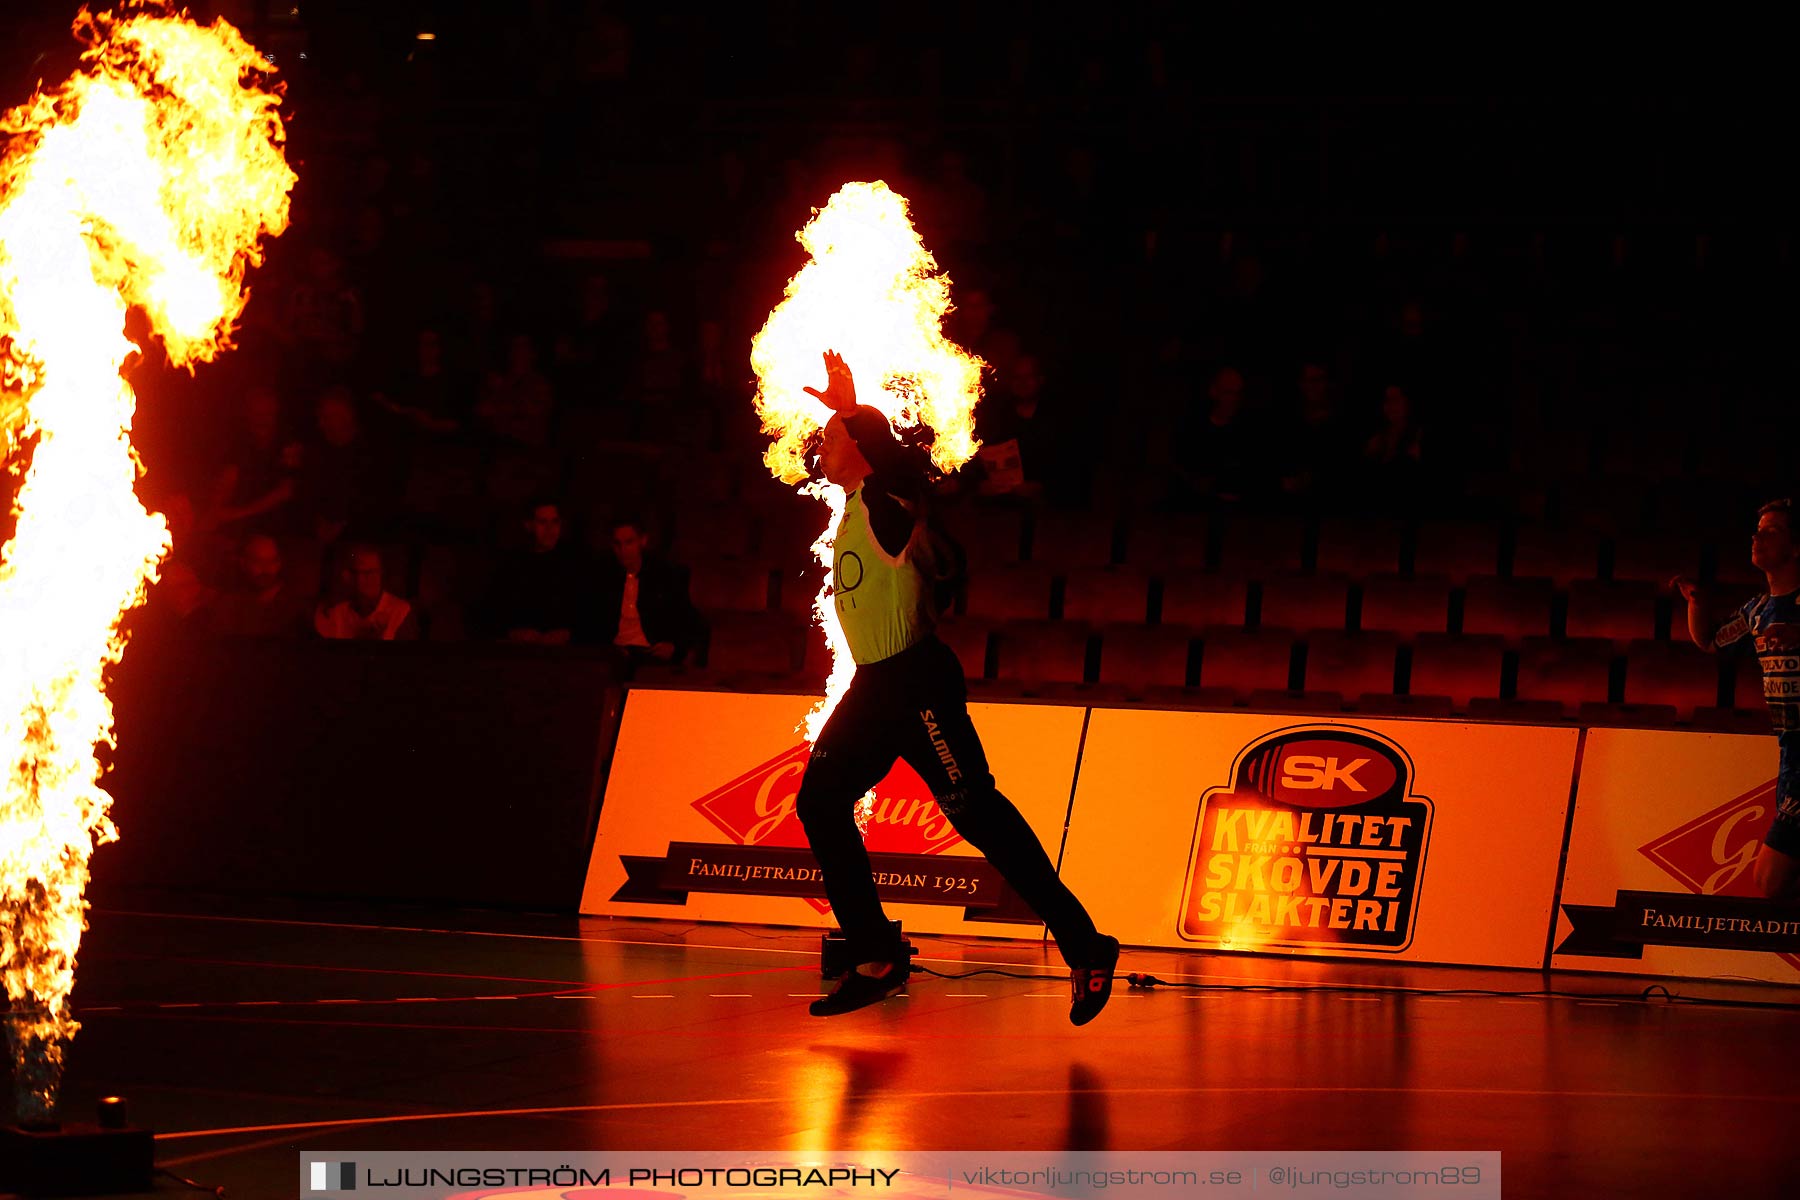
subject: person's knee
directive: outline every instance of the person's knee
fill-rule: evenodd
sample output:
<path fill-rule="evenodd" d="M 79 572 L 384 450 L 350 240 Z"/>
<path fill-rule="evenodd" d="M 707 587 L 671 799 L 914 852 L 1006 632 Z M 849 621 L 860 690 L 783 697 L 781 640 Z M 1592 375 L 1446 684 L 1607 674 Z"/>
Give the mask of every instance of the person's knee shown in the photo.
<path fill-rule="evenodd" d="M 1760 894 L 1767 899 L 1778 901 L 1800 900 L 1800 860 L 1765 844 L 1761 849 L 1754 866 L 1755 883 Z"/>

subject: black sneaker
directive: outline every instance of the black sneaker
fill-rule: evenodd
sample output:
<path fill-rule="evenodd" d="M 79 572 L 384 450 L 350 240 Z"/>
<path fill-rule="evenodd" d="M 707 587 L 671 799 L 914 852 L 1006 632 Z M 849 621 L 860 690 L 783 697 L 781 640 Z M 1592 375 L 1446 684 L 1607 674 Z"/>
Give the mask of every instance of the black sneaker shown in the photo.
<path fill-rule="evenodd" d="M 890 969 L 886 975 L 879 977 L 871 976 L 853 968 L 844 976 L 833 993 L 813 1001 L 808 1007 L 813 1016 L 829 1016 L 850 1012 L 878 1002 L 905 988 L 910 972 L 909 963 L 890 963 Z"/>
<path fill-rule="evenodd" d="M 1085 1025 L 1097 1016 L 1110 998 L 1114 972 L 1119 958 L 1120 944 L 1116 938 L 1102 935 L 1100 951 L 1093 966 L 1076 968 L 1071 970 L 1072 1000 L 1069 1016 L 1072 1023 L 1077 1026 Z"/>

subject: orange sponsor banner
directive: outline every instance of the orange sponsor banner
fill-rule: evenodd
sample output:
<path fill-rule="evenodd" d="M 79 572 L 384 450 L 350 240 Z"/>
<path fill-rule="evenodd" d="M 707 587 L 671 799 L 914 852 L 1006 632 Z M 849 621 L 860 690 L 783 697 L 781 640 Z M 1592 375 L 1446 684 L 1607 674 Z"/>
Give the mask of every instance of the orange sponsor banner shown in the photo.
<path fill-rule="evenodd" d="M 1728 976 L 1800 984 L 1800 906 L 1772 904 L 1759 898 L 1752 868 L 1775 812 L 1778 751 L 1774 737 L 1656 730 L 1592 729 L 1587 735 L 1554 940 L 1552 967 L 1682 977 Z"/>
<path fill-rule="evenodd" d="M 833 928 L 821 881 L 794 806 L 810 750 L 796 731 L 814 697 L 633 689 L 628 696 L 583 893 L 582 913 Z M 900 762 L 878 786 L 864 838 L 888 916 L 921 933 L 1016 937 L 1041 937 L 1044 928 L 979 853 L 958 835 L 916 772 Z M 999 788 L 1013 801 L 1054 860 L 1059 852 L 1081 738 L 1084 709 L 1053 706 L 970 704 L 970 711 Z"/>
<path fill-rule="evenodd" d="M 1541 967 L 1571 789 L 1578 732 L 1572 729 L 1414 721 L 1307 720 L 1281 715 L 1095 709 L 1087 733 L 1061 873 L 1102 928 L 1128 944 L 1498 966 Z"/>

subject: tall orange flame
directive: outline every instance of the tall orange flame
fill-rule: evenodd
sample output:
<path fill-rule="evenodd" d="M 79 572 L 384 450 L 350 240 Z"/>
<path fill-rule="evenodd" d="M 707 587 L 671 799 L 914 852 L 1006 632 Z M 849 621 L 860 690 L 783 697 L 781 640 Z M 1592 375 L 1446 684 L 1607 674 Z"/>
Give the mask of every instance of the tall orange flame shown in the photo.
<path fill-rule="evenodd" d="M 128 308 L 141 307 L 174 364 L 190 368 L 223 350 L 245 302 L 244 274 L 261 260 L 260 238 L 285 230 L 294 175 L 284 160 L 278 97 L 262 85 L 269 66 L 234 28 L 150 12 L 123 19 L 81 14 L 74 31 L 89 46 L 75 75 L 0 118 L 8 149 L 0 162 L 0 389 L 27 397 L 22 430 L 37 440 L 17 501 L 17 530 L 0 555 L 0 748 L 10 767 L 0 799 L 0 967 L 14 1012 L 11 1029 L 20 1120 L 47 1120 L 54 1106 L 63 1045 L 79 1029 L 67 1006 L 85 917 L 89 852 L 116 837 L 94 752 L 112 737 L 112 712 L 101 674 L 123 654 L 120 618 L 142 600 L 170 543 L 165 521 L 141 507 L 132 489 L 141 468 L 128 438 L 136 402 L 120 371 L 134 348 L 123 332 Z"/>
<path fill-rule="evenodd" d="M 974 456 L 973 416 L 980 393 L 981 361 L 945 338 L 941 325 L 950 308 L 950 284 L 912 225 L 906 199 L 880 181 L 845 183 L 795 236 L 810 255 L 752 343 L 751 362 L 759 383 L 755 401 L 764 432 L 774 436 L 764 461 L 781 481 L 799 485 L 808 475 L 804 454 L 808 437 L 823 427 L 832 413 L 804 387 L 822 381 L 821 354 L 831 348 L 842 355 L 855 374 L 859 402 L 882 410 L 898 430 L 928 427 L 932 461 L 941 471 L 955 470 Z M 804 735 L 813 742 L 855 673 L 831 600 L 831 541 L 847 500 L 841 488 L 814 480 L 799 489 L 824 500 L 830 512 L 825 530 L 812 549 L 826 569 L 825 585 L 815 603 L 815 617 L 824 630 L 834 659 L 824 698 L 805 719 Z"/>

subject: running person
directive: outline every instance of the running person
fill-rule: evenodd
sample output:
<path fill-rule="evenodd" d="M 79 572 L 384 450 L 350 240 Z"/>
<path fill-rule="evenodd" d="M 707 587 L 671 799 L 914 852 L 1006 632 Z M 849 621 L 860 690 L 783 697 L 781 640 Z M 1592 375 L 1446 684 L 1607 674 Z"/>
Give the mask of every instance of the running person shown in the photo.
<path fill-rule="evenodd" d="M 833 539 L 834 605 L 857 672 L 814 744 L 796 801 L 797 812 L 821 871 L 829 903 L 856 964 L 833 993 L 810 1004 L 819 1017 L 849 1012 L 884 999 L 906 986 L 910 963 L 882 908 L 867 851 L 854 821 L 854 805 L 902 759 L 917 771 L 956 831 L 982 854 L 1048 927 L 1072 976 L 1071 1022 L 1081 1026 L 1094 1018 L 1109 999 L 1120 943 L 1098 932 L 1085 909 L 1060 878 L 1035 834 L 1011 801 L 998 791 L 967 709 L 964 671 L 954 652 L 936 636 L 932 584 L 942 556 L 923 520 L 926 479 L 920 454 L 899 442 L 881 411 L 856 404 L 852 375 L 841 357 L 827 351 L 827 391 L 806 390 L 835 410 L 824 431 L 820 460 L 824 476 L 846 491 L 845 511 Z"/>
<path fill-rule="evenodd" d="M 1708 611 L 1692 578 L 1678 577 L 1671 583 L 1687 602 L 1688 627 L 1694 643 L 1709 651 L 1735 648 L 1748 641 L 1760 659 L 1766 700 L 1778 740 L 1777 811 L 1754 865 L 1755 885 L 1765 897 L 1778 900 L 1800 899 L 1800 543 L 1795 536 L 1792 500 L 1782 499 L 1761 506 L 1751 548 L 1751 561 L 1767 578 L 1767 591 L 1746 602 L 1720 625 Z"/>

